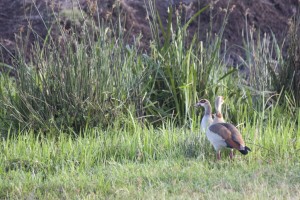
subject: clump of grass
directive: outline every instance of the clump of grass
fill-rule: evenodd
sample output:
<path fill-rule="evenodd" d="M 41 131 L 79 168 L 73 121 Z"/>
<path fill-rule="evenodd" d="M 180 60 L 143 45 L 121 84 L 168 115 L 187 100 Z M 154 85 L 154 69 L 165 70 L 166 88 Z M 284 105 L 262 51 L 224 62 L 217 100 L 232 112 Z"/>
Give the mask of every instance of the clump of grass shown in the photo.
<path fill-rule="evenodd" d="M 300 106 L 300 94 L 299 90 L 300 84 L 300 56 L 299 58 L 300 50 L 300 16 L 299 13 L 297 17 L 296 15 L 292 21 L 291 20 L 290 28 L 288 36 L 288 40 L 289 44 L 287 60 L 285 64 L 285 68 L 281 71 L 281 80 L 284 84 L 285 89 L 293 95 L 296 101 L 297 106 Z"/>
<path fill-rule="evenodd" d="M 295 98 L 298 94 L 298 88 L 299 82 L 297 74 L 299 73 L 298 55 L 299 49 L 299 16 L 297 16 L 290 22 L 290 29 L 286 41 L 288 48 L 288 52 L 284 54 L 284 43 L 279 44 L 274 34 L 273 33 L 269 34 L 264 33 L 262 37 L 260 30 L 256 31 L 254 27 L 250 27 L 250 29 L 245 30 L 244 46 L 246 57 L 243 63 L 249 70 L 249 73 L 245 79 L 247 82 L 242 84 L 248 86 L 252 96 L 255 97 L 254 105 L 261 106 L 261 102 L 265 102 L 266 99 L 276 100 L 277 98 L 280 99 L 282 105 L 295 108 L 299 104 L 297 98 Z M 294 115 L 295 109 L 288 114 Z M 271 100 L 268 105 L 272 104 Z M 278 98 L 283 97 L 285 98 Z"/>
<path fill-rule="evenodd" d="M 228 75 L 232 73 L 222 69 L 224 65 L 219 53 L 221 36 L 216 38 L 211 48 L 205 48 L 202 41 L 197 41 L 196 36 L 191 43 L 187 43 L 187 26 L 207 8 L 205 7 L 197 13 L 185 24 L 181 26 L 181 20 L 177 19 L 176 30 L 171 21 L 173 11 L 169 11 L 169 21 L 165 31 L 159 17 L 152 8 L 152 16 L 158 16 L 157 21 L 151 22 L 154 35 L 163 32 L 165 44 L 161 45 L 159 39 L 154 40 L 150 48 L 149 56 L 139 54 L 137 46 L 124 45 L 124 41 L 121 34 L 112 33 L 112 28 L 102 23 L 96 24 L 85 15 L 80 19 L 79 10 L 74 15 L 83 25 L 78 29 L 65 29 L 63 25 L 57 27 L 61 35 L 57 42 L 49 33 L 42 46 L 36 43 L 32 48 L 32 56 L 29 62 L 23 57 L 25 49 L 21 44 L 18 53 L 18 68 L 15 79 L 6 78 L 1 88 L 0 102 L 5 111 L 3 119 L 8 125 L 5 129 L 9 129 L 11 123 L 17 129 L 31 128 L 35 130 L 40 129 L 46 131 L 72 128 L 76 133 L 88 126 L 92 127 L 97 126 L 108 127 L 118 118 L 137 117 L 144 120 L 145 118 L 152 123 L 158 122 L 163 123 L 167 120 L 174 120 L 177 124 L 191 126 L 197 115 L 193 106 L 199 96 L 212 98 L 217 92 L 227 93 L 222 88 L 230 83 Z M 114 30 L 122 31 L 122 23 L 118 23 Z M 241 91 L 236 86 L 236 91 Z"/>
<path fill-rule="evenodd" d="M 235 79 L 228 80 L 237 72 L 235 69 L 227 69 L 220 53 L 222 36 L 228 14 L 226 14 L 223 26 L 220 28 L 220 32 L 214 37 L 210 36 L 206 42 L 200 41 L 196 35 L 190 36 L 188 32 L 188 27 L 193 21 L 197 20 L 197 17 L 209 7 L 204 7 L 200 10 L 185 23 L 183 25 L 179 9 L 173 12 L 172 7 L 168 8 L 168 17 L 167 22 L 163 22 L 160 17 L 156 12 L 151 3 L 148 12 L 150 26 L 153 37 L 153 42 L 151 46 L 151 61 L 155 66 L 151 74 L 151 79 L 147 82 L 151 85 L 151 89 L 147 104 L 151 105 L 151 109 L 145 110 L 151 112 L 151 114 L 162 118 L 168 118 L 175 119 L 179 125 L 191 126 L 195 120 L 197 116 L 195 112 L 194 105 L 198 98 L 207 98 L 213 101 L 217 94 L 230 95 L 232 99 L 239 98 L 242 91 L 235 83 Z M 171 21 L 174 17 L 176 21 Z M 232 88 L 229 92 L 228 88 Z"/>
<path fill-rule="evenodd" d="M 123 43 L 122 39 L 113 37 L 110 28 L 102 26 L 98 27 L 91 21 L 85 21 L 84 18 L 80 33 L 73 29 L 66 31 L 63 26 L 59 27 L 61 32 L 61 36 L 57 41 L 49 35 L 45 40 L 42 46 L 36 43 L 32 48 L 32 54 L 29 62 L 25 61 L 23 45 L 19 47 L 18 56 L 18 67 L 15 77 L 10 78 L 3 76 L 2 78 L 1 107 L 5 110 L 4 114 L 6 123 L 10 123 L 18 129 L 31 128 L 35 130 L 43 130 L 48 131 L 54 128 L 58 130 L 62 129 L 71 128 L 77 132 L 81 129 L 88 125 L 92 127 L 97 125 L 106 127 L 112 123 L 116 117 L 122 118 L 122 113 L 126 113 L 132 103 L 136 101 L 134 93 L 137 93 L 140 76 L 143 69 L 143 65 L 135 60 L 137 52 L 136 47 L 128 48 L 123 47 Z"/>

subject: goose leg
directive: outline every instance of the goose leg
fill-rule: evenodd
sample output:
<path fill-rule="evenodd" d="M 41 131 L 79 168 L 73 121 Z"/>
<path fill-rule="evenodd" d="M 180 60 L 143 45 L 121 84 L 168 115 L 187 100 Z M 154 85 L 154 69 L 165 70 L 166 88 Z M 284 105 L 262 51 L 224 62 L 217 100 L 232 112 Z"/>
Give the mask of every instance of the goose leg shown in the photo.
<path fill-rule="evenodd" d="M 217 160 L 220 160 L 221 158 L 221 153 L 219 149 L 217 152 Z"/>
<path fill-rule="evenodd" d="M 230 152 L 230 159 L 232 160 L 234 156 L 233 149 L 231 149 Z"/>

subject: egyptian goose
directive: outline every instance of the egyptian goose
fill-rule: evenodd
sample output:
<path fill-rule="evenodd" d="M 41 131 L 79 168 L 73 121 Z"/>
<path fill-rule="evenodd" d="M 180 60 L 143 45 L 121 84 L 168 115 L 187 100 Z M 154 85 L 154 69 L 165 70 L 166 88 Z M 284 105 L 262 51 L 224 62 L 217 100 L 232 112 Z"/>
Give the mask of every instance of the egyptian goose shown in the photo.
<path fill-rule="evenodd" d="M 220 159 L 221 157 L 221 149 L 225 147 L 227 147 L 231 149 L 230 153 L 230 157 L 232 160 L 233 156 L 233 149 L 237 149 L 238 150 L 244 155 L 248 154 L 248 151 L 251 151 L 249 147 L 245 146 L 245 143 L 241 134 L 237 128 L 232 124 L 228 123 L 227 122 L 226 124 L 221 111 L 222 104 L 224 103 L 224 99 L 222 96 L 218 96 L 215 103 L 216 109 L 216 114 L 214 115 L 214 119 L 212 125 L 208 127 L 208 132 L 211 132 L 211 134 L 216 134 L 222 138 L 223 142 L 218 141 L 220 140 L 215 139 L 215 145 L 213 144 L 217 152 L 217 158 Z"/>
<path fill-rule="evenodd" d="M 224 97 L 222 96 L 217 96 L 215 102 L 215 108 L 216 112 L 217 113 L 213 114 L 213 124 L 218 123 L 225 123 L 225 121 L 222 114 L 221 109 L 222 111 L 222 105 L 224 102 Z M 233 149 L 230 149 L 230 158 L 233 159 L 234 155 Z"/>
<path fill-rule="evenodd" d="M 201 106 L 204 107 L 205 111 L 204 115 L 201 121 L 201 129 L 205 134 L 207 130 L 207 129 L 212 123 L 213 122 L 212 113 L 211 105 L 209 101 L 205 99 L 202 99 L 197 103 L 194 105 L 197 107 Z"/>
<path fill-rule="evenodd" d="M 245 155 L 250 151 L 251 151 L 245 144 L 241 135 L 237 128 L 233 125 L 229 123 L 221 123 L 215 122 L 217 123 L 212 123 L 209 127 L 205 129 L 206 136 L 213 146 L 217 153 L 217 159 L 220 160 L 221 158 L 220 152 L 222 148 L 226 148 L 236 149 L 240 151 L 243 155 Z M 211 107 L 209 101 L 204 99 L 205 100 L 199 100 L 201 101 L 195 105 L 197 106 L 201 106 L 205 108 L 205 114 L 208 110 L 207 114 L 212 113 L 211 112 Z M 204 122 L 210 122 L 206 119 L 212 119 L 211 114 L 210 115 L 210 117 L 206 117 L 206 113 L 201 122 L 202 131 L 203 129 L 208 124 Z M 232 159 L 234 154 L 230 154 L 230 158 Z M 215 120 L 224 120 L 221 118 L 217 119 Z M 215 116 L 218 117 L 218 115 Z"/>

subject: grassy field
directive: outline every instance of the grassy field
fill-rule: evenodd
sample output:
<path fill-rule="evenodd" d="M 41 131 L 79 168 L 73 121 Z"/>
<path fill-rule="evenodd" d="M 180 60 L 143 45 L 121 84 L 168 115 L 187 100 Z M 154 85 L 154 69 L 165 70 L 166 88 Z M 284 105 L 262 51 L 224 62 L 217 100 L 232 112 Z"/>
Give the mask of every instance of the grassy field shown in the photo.
<path fill-rule="evenodd" d="M 275 38 L 266 37 L 253 40 L 255 32 L 248 33 L 245 39 L 245 46 L 241 48 L 245 51 L 246 57 L 242 64 L 249 68 L 249 74 L 244 74 L 233 68 L 239 66 L 227 66 L 224 56 L 221 52 L 223 26 L 215 36 L 210 35 L 205 42 L 198 40 L 196 36 L 189 40 L 187 27 L 204 10 L 200 11 L 186 23 L 173 26 L 170 22 L 163 26 L 160 19 L 156 17 L 155 9 L 151 7 L 147 13 L 153 17 L 150 22 L 153 38 L 146 53 L 142 53 L 137 44 L 142 36 L 136 38 L 136 44 L 125 44 L 122 20 L 109 26 L 104 23 L 97 23 L 80 11 L 68 17 L 83 26 L 66 31 L 63 26 L 59 26 L 60 19 L 56 19 L 58 26 L 57 30 L 62 37 L 58 40 L 49 33 L 41 45 L 36 43 L 30 49 L 31 57 L 26 59 L 27 39 L 20 36 L 21 43 L 15 54 L 15 67 L 0 62 L 7 69 L 0 74 L 0 199 L 265 199 L 298 199 L 300 195 L 300 115 L 299 104 L 293 82 L 294 71 L 290 64 L 296 59 L 297 45 L 292 45 L 286 61 L 283 57 L 281 49 Z M 201 98 L 206 98 L 213 102 L 217 95 L 225 96 L 224 116 L 227 121 L 237 125 L 251 151 L 248 155 L 244 156 L 237 152 L 234 160 L 230 162 L 228 149 L 222 152 L 222 160 L 217 163 L 215 152 L 200 129 L 200 121 L 204 110 L 194 108 L 194 104 Z"/>
<path fill-rule="evenodd" d="M 38 198 L 47 199 L 56 199 L 60 198 L 73 199 L 122 199 L 126 198 L 135 199 L 219 199 L 296 199 L 299 197 L 300 181 L 299 172 L 300 174 L 299 165 L 280 161 L 269 164 L 258 160 L 246 161 L 242 159 L 238 159 L 234 162 L 222 161 L 218 163 L 194 159 L 178 158 L 174 159 L 167 159 L 156 161 L 153 160 L 142 163 L 127 161 L 121 163 L 112 161 L 93 167 L 78 169 L 72 164 L 54 173 L 46 174 L 29 172 L 24 170 L 12 171 L 8 172 L 5 177 L 1 176 L 1 198 L 17 199 L 24 198 L 34 199 Z"/>
<path fill-rule="evenodd" d="M 292 133 L 297 130 L 290 130 L 290 125 L 281 125 L 287 132 L 278 132 L 275 127 L 266 127 L 262 133 L 257 133 L 251 128 L 243 130 L 246 142 L 253 150 L 246 157 L 237 152 L 234 160 L 230 162 L 228 149 L 223 151 L 222 160 L 217 163 L 215 153 L 203 134 L 182 129 L 173 128 L 168 126 L 159 130 L 139 127 L 131 132 L 117 130 L 102 131 L 98 129 L 89 130 L 84 137 L 73 138 L 62 133 L 60 137 L 40 136 L 30 133 L 4 140 L 1 144 L 0 167 L 0 199 L 40 198 L 55 199 L 59 198 L 74 199 L 122 199 L 126 198 L 135 199 L 237 199 L 243 198 L 250 199 L 296 199 L 300 194 L 300 166 L 299 162 L 300 154 L 299 148 L 300 140 L 292 141 Z"/>

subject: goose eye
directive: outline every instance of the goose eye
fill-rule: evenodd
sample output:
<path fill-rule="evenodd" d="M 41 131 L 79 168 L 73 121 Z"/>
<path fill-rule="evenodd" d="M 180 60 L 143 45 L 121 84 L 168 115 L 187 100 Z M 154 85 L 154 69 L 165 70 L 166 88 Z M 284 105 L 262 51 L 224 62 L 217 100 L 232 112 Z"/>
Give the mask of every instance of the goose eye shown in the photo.
<path fill-rule="evenodd" d="M 200 103 L 205 103 L 207 101 L 205 100 L 200 100 Z"/>

